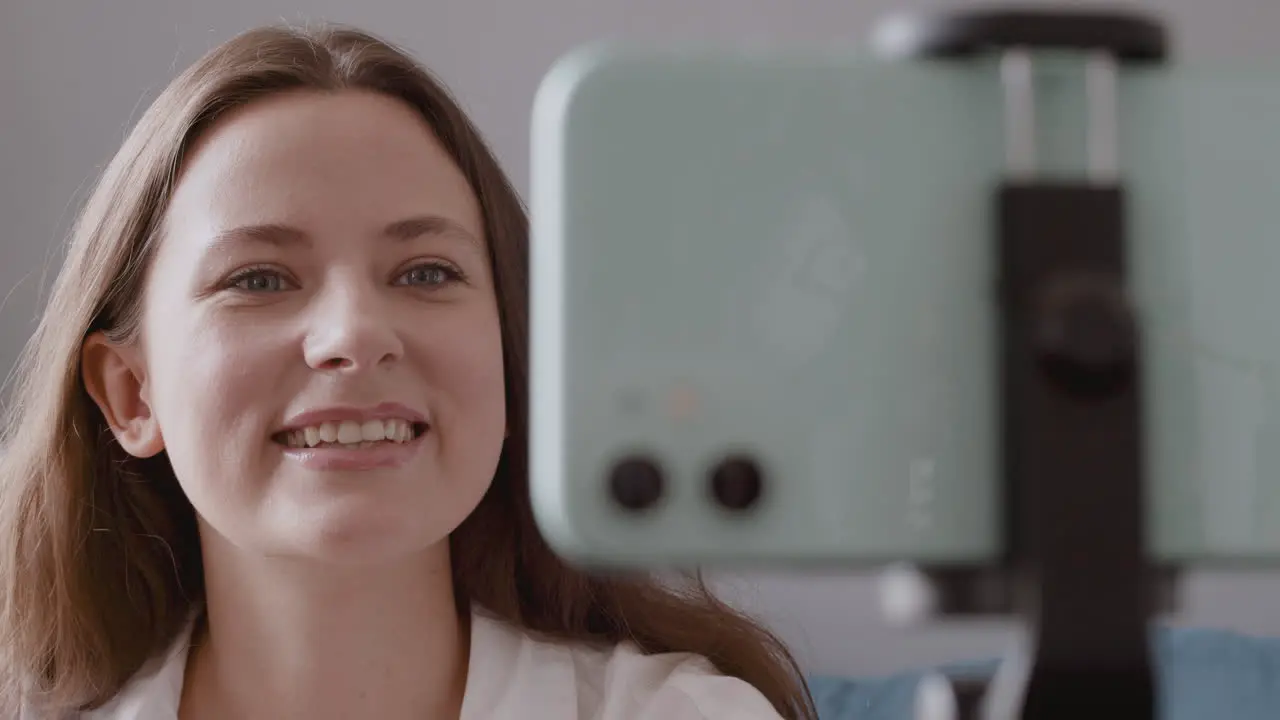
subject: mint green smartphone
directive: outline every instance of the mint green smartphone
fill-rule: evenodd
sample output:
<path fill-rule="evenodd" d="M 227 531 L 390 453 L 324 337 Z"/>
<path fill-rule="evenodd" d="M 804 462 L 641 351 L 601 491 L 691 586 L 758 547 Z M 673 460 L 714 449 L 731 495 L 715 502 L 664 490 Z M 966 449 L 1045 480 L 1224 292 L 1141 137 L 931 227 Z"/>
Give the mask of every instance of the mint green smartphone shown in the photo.
<path fill-rule="evenodd" d="M 570 53 L 548 73 L 535 101 L 532 134 L 532 501 L 541 532 L 559 553 L 577 563 L 613 566 L 868 564 L 905 560 L 938 565 L 986 563 L 1001 554 L 1002 491 L 999 465 L 992 208 L 1004 161 L 1001 83 L 992 63 L 888 62 L 855 53 L 800 56 L 761 52 L 643 51 L 597 46 Z M 1266 219 L 1280 202 L 1280 68 L 1171 69 L 1124 70 L 1119 85 L 1120 162 L 1128 192 L 1132 261 L 1147 347 L 1149 533 L 1156 555 L 1176 562 L 1280 558 L 1280 455 L 1280 378 L 1271 378 L 1280 343 L 1267 312 L 1280 304 L 1280 244 Z M 1083 89 L 1069 61 L 1048 64 L 1040 96 L 1046 173 L 1073 174 L 1082 151 Z"/>

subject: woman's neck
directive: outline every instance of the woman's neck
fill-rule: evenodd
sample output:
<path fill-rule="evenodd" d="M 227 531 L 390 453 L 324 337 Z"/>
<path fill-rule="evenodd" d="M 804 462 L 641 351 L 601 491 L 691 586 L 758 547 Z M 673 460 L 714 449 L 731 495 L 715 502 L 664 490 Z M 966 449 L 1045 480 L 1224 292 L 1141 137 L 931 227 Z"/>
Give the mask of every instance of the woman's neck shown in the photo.
<path fill-rule="evenodd" d="M 247 556 L 215 539 L 205 543 L 206 617 L 189 657 L 180 713 L 181 720 L 200 720 L 213 717 L 274 718 L 458 718 L 465 690 L 470 641 L 470 613 L 459 611 L 452 585 L 447 542 L 421 556 L 380 567 L 320 567 L 300 561 Z"/>

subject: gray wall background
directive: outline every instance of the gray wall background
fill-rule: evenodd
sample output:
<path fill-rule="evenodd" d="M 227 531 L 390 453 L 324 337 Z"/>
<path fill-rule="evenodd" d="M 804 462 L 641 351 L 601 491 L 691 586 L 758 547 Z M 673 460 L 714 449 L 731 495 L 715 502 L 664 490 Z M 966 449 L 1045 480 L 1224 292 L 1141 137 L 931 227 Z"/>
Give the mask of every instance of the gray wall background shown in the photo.
<path fill-rule="evenodd" d="M 409 47 L 450 85 L 487 136 L 520 189 L 527 189 L 528 115 L 537 82 L 552 61 L 575 44 L 604 37 L 705 39 L 714 42 L 830 46 L 862 43 L 872 22 L 886 12 L 909 7 L 960 5 L 960 1 L 909 5 L 889 0 L 350 0 L 0 0 L 0 299 L 0 371 L 8 372 L 28 335 L 61 252 L 61 242 L 87 190 L 136 117 L 177 70 L 231 35 L 256 24 L 278 21 L 333 20 L 357 24 Z M 728 597 L 762 616 L 780 632 L 810 671 L 852 674 L 882 673 L 938 661 L 989 656 L 999 652 L 1018 630 L 1011 622 L 903 629 L 886 628 L 878 616 L 875 581 L 865 575 L 769 573 L 714 576 Z M 1273 0 L 1155 0 L 1133 4 L 1161 10 L 1174 23 L 1179 53 L 1187 59 L 1280 57 L 1280 4 Z M 1280 574 L 1198 573 L 1189 577 L 1180 622 L 1280 636 Z"/>

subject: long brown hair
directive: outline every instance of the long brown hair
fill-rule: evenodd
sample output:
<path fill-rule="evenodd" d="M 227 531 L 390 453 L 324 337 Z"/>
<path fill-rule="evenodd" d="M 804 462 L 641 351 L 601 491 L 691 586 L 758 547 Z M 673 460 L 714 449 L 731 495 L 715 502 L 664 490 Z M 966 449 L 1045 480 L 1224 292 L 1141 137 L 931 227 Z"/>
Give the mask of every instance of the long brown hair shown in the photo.
<path fill-rule="evenodd" d="M 20 695 L 57 710 L 98 707 L 116 694 L 141 667 L 173 642 L 202 598 L 202 567 L 194 511 L 182 493 L 164 453 L 144 461 L 122 452 L 81 381 L 80 351 L 87 334 L 98 331 L 126 343 L 137 335 L 143 281 L 161 231 L 159 225 L 187 151 L 202 132 L 228 112 L 265 96 L 295 89 L 323 91 L 357 88 L 395 96 L 420 112 L 469 181 L 481 205 L 501 314 L 510 436 L 491 487 L 478 507 L 450 538 L 458 598 L 480 606 L 510 623 L 557 640 L 597 643 L 635 642 L 646 653 L 685 651 L 706 656 L 722 673 L 743 679 L 761 691 L 784 718 L 816 718 L 803 676 L 785 646 L 765 628 L 716 599 L 699 578 L 682 590 L 647 577 L 592 576 L 565 563 L 544 542 L 533 521 L 527 486 L 527 223 L 523 206 L 480 135 L 440 83 L 399 49 L 356 29 L 327 26 L 316 29 L 269 27 L 245 32 L 209 53 L 180 76 L 157 98 L 111 161 L 80 217 L 44 315 L 22 358 L 5 424 L 0 469 L 0 648 L 4 655 L 4 699 L 16 703 Z"/>

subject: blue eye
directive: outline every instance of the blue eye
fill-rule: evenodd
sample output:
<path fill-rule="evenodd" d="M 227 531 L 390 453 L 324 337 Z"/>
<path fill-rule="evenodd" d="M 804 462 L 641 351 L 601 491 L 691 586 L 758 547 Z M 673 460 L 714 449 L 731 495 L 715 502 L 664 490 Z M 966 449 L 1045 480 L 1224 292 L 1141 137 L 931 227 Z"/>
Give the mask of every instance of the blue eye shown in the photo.
<path fill-rule="evenodd" d="M 452 268 L 442 264 L 433 263 L 416 266 L 407 271 L 397 280 L 397 284 L 424 287 L 436 287 L 445 285 L 457 280 L 461 279 L 461 274 Z"/>
<path fill-rule="evenodd" d="M 288 288 L 288 283 L 279 272 L 261 269 L 252 269 L 233 276 L 229 283 L 229 287 L 240 290 L 253 293 L 263 293 L 278 292 Z"/>

